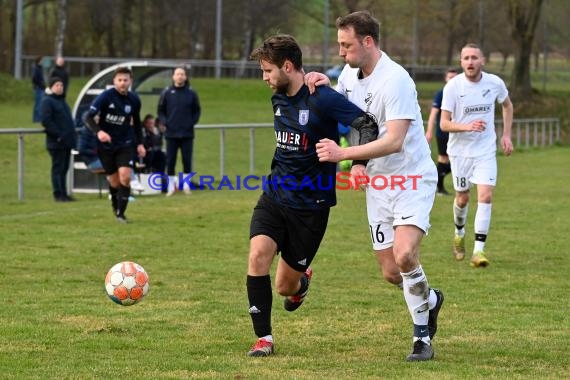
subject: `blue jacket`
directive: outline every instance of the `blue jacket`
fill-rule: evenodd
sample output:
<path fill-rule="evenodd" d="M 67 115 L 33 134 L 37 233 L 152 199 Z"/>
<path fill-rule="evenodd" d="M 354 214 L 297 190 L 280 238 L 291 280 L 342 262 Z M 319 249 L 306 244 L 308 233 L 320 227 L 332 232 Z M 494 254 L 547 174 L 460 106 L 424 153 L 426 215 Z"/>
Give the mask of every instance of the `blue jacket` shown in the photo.
<path fill-rule="evenodd" d="M 76 140 L 77 140 L 74 123 L 70 109 L 62 95 L 46 94 L 43 98 L 40 106 L 41 118 L 41 122 L 45 129 L 46 135 L 46 149 L 74 149 L 76 146 Z"/>
<path fill-rule="evenodd" d="M 198 122 L 201 113 L 201 109 L 197 93 L 187 85 L 180 87 L 176 87 L 173 85 L 164 90 L 161 95 L 159 100 L 157 114 L 160 123 L 166 126 L 165 138 L 194 138 L 194 127 Z"/>

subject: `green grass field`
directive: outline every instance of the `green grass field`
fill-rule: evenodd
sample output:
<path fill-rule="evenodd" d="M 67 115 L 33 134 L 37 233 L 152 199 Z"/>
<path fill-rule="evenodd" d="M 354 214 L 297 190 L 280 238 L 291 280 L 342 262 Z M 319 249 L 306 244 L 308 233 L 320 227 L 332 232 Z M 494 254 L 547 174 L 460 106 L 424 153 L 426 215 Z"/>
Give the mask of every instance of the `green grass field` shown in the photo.
<path fill-rule="evenodd" d="M 570 149 L 565 147 L 518 151 L 508 158 L 499 155 L 499 182 L 494 200 L 492 224 L 487 246 L 492 266 L 474 271 L 467 262 L 456 263 L 451 256 L 452 222 L 452 197 L 437 197 L 432 213 L 432 229 L 422 245 L 422 262 L 431 286 L 441 288 L 446 295 L 434 344 L 436 360 L 423 363 L 404 362 L 411 347 L 411 321 L 401 293 L 382 280 L 371 252 L 362 192 L 339 191 L 339 203 L 332 211 L 328 231 L 313 265 L 315 271 L 310 294 L 302 308 L 293 313 L 284 312 L 280 296 L 274 295 L 273 326 L 277 353 L 274 357 L 254 359 L 244 355 L 254 341 L 245 291 L 249 222 L 259 191 L 196 191 L 190 196 L 138 196 L 126 212 L 133 223 L 119 226 L 113 219 L 108 201 L 92 194 L 77 194 L 78 202 L 62 204 L 52 201 L 49 179 L 49 158 L 40 135 L 26 136 L 25 201 L 17 201 L 16 137 L 0 135 L 0 200 L 0 379 L 107 379 L 125 377 L 140 379 L 403 379 L 420 377 L 431 379 L 496 378 L 515 379 L 556 379 L 568 377 L 570 329 L 567 270 L 568 196 Z M 236 104 L 201 87 L 205 123 L 270 121 L 269 90 L 261 83 L 245 89 L 234 81 L 222 82 L 226 93 L 236 93 Z M 104 293 L 104 275 L 114 263 L 130 259 L 143 265 L 150 275 L 151 291 L 141 304 L 126 308 L 112 303 Z M 196 139 L 196 172 L 218 176 L 218 133 L 201 131 Z M 247 131 L 228 131 L 227 175 L 248 174 Z M 30 127 L 31 106 L 19 102 L 0 105 L 2 127 Z M 272 130 L 257 131 L 255 174 L 267 174 L 274 145 Z M 468 245 L 472 248 L 475 205 L 472 201 L 468 226 Z"/>

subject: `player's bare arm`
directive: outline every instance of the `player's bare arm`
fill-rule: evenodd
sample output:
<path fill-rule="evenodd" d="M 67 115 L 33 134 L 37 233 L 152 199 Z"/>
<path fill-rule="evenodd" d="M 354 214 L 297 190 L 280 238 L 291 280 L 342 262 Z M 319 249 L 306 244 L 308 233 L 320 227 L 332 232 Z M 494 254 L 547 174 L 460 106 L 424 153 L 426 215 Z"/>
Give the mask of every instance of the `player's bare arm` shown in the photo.
<path fill-rule="evenodd" d="M 434 107 L 432 107 L 430 113 L 425 134 L 426 139 L 428 143 L 430 143 L 433 137 L 433 136 L 435 129 L 436 120 L 439 109 Z"/>
<path fill-rule="evenodd" d="M 381 138 L 363 145 L 351 146 L 352 147 L 340 148 L 333 140 L 327 139 L 323 139 L 316 144 L 319 161 L 338 162 L 344 160 L 366 160 L 374 158 L 386 156 L 390 154 L 400 152 L 402 148 L 410 124 L 410 120 L 391 120 L 385 123 L 387 132 Z"/>
<path fill-rule="evenodd" d="M 456 123 L 451 121 L 451 113 L 448 111 L 442 110 L 441 117 L 440 127 L 442 131 L 447 132 L 483 132 L 486 128 L 486 122 L 482 120 L 478 119 L 471 122 L 467 124 Z"/>
<path fill-rule="evenodd" d="M 501 146 L 505 155 L 508 156 L 513 152 L 513 146 L 511 138 L 512 122 L 513 121 L 514 107 L 512 102 L 508 95 L 502 104 L 503 126 L 503 133 L 501 139 Z"/>

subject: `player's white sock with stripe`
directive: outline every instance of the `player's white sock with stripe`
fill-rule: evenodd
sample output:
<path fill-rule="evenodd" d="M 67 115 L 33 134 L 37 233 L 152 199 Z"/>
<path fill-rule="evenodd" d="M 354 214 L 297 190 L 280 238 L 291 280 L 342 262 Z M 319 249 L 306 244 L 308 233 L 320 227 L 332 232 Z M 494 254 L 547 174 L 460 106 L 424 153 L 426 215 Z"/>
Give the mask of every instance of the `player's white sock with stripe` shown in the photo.
<path fill-rule="evenodd" d="M 427 331 L 428 319 L 429 315 L 428 310 L 428 300 L 429 288 L 427 280 L 422 268 L 421 265 L 415 269 L 407 273 L 401 273 L 403 279 L 404 295 L 406 302 L 414 324 L 414 336 L 429 339 L 429 335 Z"/>
<path fill-rule="evenodd" d="M 465 231 L 464 227 L 466 223 L 468 212 L 468 204 L 463 208 L 458 207 L 454 199 L 453 209 L 454 221 L 456 227 L 455 234 L 461 237 L 465 236 Z"/>
<path fill-rule="evenodd" d="M 474 250 L 473 252 L 484 251 L 485 243 L 489 229 L 490 225 L 492 207 L 492 203 L 478 203 L 478 206 L 475 217 L 474 226 L 475 237 Z"/>

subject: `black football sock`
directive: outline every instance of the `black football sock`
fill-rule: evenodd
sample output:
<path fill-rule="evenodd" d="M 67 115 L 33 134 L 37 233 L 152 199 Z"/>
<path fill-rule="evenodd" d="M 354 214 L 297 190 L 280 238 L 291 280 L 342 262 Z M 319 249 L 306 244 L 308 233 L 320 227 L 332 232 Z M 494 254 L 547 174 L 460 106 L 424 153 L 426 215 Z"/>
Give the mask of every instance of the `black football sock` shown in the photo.
<path fill-rule="evenodd" d="M 109 192 L 111 196 L 111 200 L 113 212 L 116 215 L 118 207 L 117 198 L 118 188 L 112 187 L 109 184 Z"/>
<path fill-rule="evenodd" d="M 127 207 L 130 194 L 130 187 L 125 187 L 127 186 L 120 185 L 117 194 L 117 216 L 119 216 L 123 217 Z"/>
<path fill-rule="evenodd" d="M 259 337 L 263 337 L 272 333 L 271 322 L 272 294 L 270 275 L 260 276 L 252 276 L 248 275 L 246 282 L 249 305 L 249 311 L 252 321 L 255 334 Z"/>

